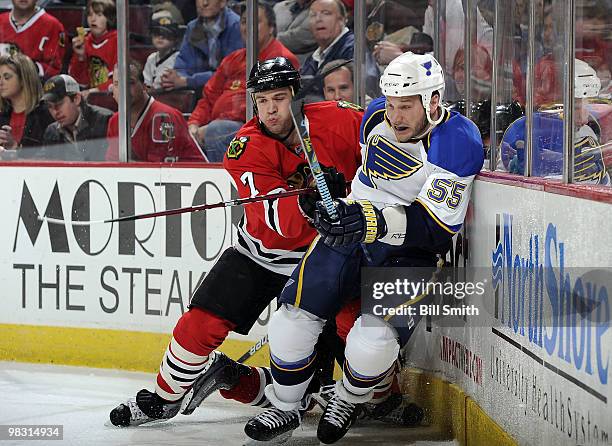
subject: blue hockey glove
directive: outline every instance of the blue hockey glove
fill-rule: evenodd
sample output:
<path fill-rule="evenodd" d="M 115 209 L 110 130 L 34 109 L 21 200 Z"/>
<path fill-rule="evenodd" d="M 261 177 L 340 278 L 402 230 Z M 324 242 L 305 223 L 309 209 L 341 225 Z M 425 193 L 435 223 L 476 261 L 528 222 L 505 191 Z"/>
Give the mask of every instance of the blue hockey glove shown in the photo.
<path fill-rule="evenodd" d="M 317 202 L 314 217 L 314 225 L 326 245 L 334 247 L 343 246 L 361 242 L 368 243 L 372 243 L 386 234 L 387 229 L 383 214 L 368 201 L 364 200 L 357 201 L 351 200 L 337 200 L 334 202 L 339 216 L 338 220 L 333 221 L 327 213 L 322 201 Z"/>

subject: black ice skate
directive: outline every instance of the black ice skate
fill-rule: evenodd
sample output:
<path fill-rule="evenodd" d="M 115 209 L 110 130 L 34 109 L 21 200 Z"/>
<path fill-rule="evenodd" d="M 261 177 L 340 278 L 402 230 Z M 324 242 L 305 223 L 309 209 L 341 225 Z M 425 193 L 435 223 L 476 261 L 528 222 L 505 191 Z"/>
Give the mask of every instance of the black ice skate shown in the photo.
<path fill-rule="evenodd" d="M 112 410 L 110 414 L 110 420 L 113 425 L 125 427 L 130 426 L 135 426 L 153 421 L 169 419 L 178 414 L 181 406 L 181 400 L 174 402 L 168 402 L 164 400 L 155 393 L 144 389 L 138 392 L 135 399 L 131 399 Z"/>
<path fill-rule="evenodd" d="M 407 405 L 402 404 L 387 414 L 376 418 L 378 420 L 383 422 L 395 424 L 407 427 L 415 427 L 420 425 L 424 417 L 424 410 L 416 404 L 412 403 L 405 404 Z"/>
<path fill-rule="evenodd" d="M 189 415 L 210 395 L 214 392 L 221 389 L 228 390 L 238 384 L 240 377 L 251 373 L 251 368 L 235 361 L 220 352 L 215 352 L 214 358 L 208 368 L 197 378 L 192 387 L 185 397 L 184 408 L 181 413 L 185 415 Z"/>
<path fill-rule="evenodd" d="M 351 403 L 343 400 L 342 401 L 335 392 L 328 403 L 319 422 L 317 432 L 317 436 L 320 441 L 325 444 L 331 444 L 336 442 L 342 438 L 348 431 L 357 418 L 361 409 L 361 405 Z"/>
<path fill-rule="evenodd" d="M 291 411 L 284 411 L 273 407 L 259 414 L 246 423 L 244 430 L 248 437 L 254 440 L 261 441 L 269 441 L 275 439 L 277 443 L 290 437 L 293 431 L 300 426 L 303 413 L 298 408 Z"/>
<path fill-rule="evenodd" d="M 378 404 L 366 403 L 362 406 L 361 412 L 359 416 L 360 419 L 368 419 L 381 420 L 388 416 L 402 405 L 403 399 L 402 395 L 398 393 L 391 393 L 387 399 Z"/>

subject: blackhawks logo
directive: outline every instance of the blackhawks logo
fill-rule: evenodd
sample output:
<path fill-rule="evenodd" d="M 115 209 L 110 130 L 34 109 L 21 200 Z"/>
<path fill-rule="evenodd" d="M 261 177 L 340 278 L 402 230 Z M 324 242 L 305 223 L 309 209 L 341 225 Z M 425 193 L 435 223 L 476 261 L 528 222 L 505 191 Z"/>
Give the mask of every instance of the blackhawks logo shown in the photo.
<path fill-rule="evenodd" d="M 89 59 L 89 71 L 90 87 L 96 87 L 104 83 L 109 80 L 109 69 L 106 64 L 101 58 L 95 56 Z"/>
<path fill-rule="evenodd" d="M 249 136 L 242 136 L 233 139 L 230 143 L 227 152 L 227 159 L 239 159 L 246 149 L 247 143 L 249 140 Z"/>
<path fill-rule="evenodd" d="M 337 103 L 339 108 L 343 108 L 352 109 L 358 111 L 364 111 L 363 107 L 360 106 L 351 102 L 346 101 L 342 100 L 338 100 Z"/>

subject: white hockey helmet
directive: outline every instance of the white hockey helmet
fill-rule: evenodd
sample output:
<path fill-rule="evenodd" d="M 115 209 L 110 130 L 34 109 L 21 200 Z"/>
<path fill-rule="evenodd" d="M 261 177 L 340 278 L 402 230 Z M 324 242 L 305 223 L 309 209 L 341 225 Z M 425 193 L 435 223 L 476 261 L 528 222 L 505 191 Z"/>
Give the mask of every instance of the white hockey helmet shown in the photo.
<path fill-rule="evenodd" d="M 596 72 L 588 63 L 576 58 L 575 60 L 574 75 L 574 98 L 583 98 L 598 97 L 601 87 L 601 82 Z"/>
<path fill-rule="evenodd" d="M 380 87 L 383 95 L 399 97 L 417 95 L 421 96 L 422 104 L 425 109 L 427 120 L 433 125 L 439 123 L 442 118 L 441 114 L 439 121 L 433 121 L 429 112 L 429 107 L 433 91 L 438 91 L 441 103 L 445 84 L 444 77 L 442 68 L 438 62 L 433 56 L 428 54 L 424 55 L 407 52 L 392 60 L 385 69 L 380 79 Z"/>

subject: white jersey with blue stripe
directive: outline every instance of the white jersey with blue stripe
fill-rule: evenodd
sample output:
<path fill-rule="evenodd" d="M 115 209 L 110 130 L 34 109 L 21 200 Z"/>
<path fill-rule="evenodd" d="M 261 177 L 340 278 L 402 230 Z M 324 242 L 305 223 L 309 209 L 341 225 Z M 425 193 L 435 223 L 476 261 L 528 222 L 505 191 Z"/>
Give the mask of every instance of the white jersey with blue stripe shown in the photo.
<path fill-rule="evenodd" d="M 374 100 L 369 106 L 363 119 L 360 134 L 360 142 L 362 150 L 362 166 L 353 180 L 351 198 L 359 200 L 369 200 L 379 208 L 396 205 L 408 206 L 416 202 L 423 206 L 431 218 L 446 231 L 454 233 L 461 227 L 466 213 L 473 179 L 483 166 L 484 154 L 480 133 L 475 124 L 458 113 L 443 110 L 444 116 L 440 124 L 436 126 L 423 138 L 402 142 L 398 141 L 386 115 L 385 98 L 381 97 Z"/>

